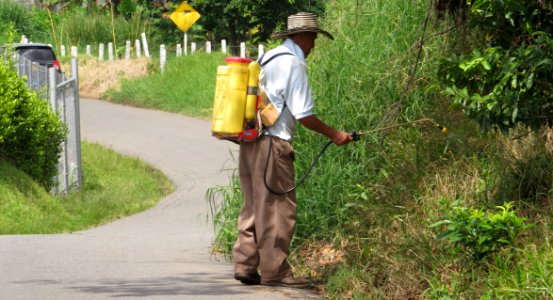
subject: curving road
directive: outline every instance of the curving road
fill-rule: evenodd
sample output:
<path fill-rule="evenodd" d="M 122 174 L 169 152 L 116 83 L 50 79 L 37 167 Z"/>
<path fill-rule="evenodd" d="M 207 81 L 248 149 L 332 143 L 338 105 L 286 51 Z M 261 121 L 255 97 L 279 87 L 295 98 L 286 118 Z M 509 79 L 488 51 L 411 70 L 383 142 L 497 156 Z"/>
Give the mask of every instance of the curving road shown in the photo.
<path fill-rule="evenodd" d="M 153 209 L 95 228 L 70 234 L 46 235 L 10 235 L 0 236 L 0 299 L 200 299 L 296 299 L 317 298 L 307 291 L 257 286 L 245 286 L 232 279 L 232 267 L 230 263 L 219 260 L 209 254 L 212 230 L 206 219 L 209 208 L 204 196 L 208 187 L 227 183 L 230 170 L 236 166 L 229 153 L 237 150 L 231 143 L 215 140 L 210 134 L 208 122 L 179 115 L 116 105 L 97 100 L 81 99 L 81 128 L 83 139 L 110 147 L 121 153 L 138 157 L 164 172 L 173 182 L 177 188 L 175 192 L 163 200 Z"/>

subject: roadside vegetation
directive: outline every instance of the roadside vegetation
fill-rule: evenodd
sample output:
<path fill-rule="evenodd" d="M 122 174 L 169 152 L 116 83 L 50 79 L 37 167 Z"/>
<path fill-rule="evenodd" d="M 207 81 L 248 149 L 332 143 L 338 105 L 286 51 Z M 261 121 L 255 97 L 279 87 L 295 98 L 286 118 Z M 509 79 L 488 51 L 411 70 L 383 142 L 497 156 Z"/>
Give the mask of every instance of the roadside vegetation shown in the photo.
<path fill-rule="evenodd" d="M 56 113 L 52 112 L 46 99 L 41 99 L 34 93 L 29 91 L 25 83 L 25 79 L 19 78 L 7 55 L 0 56 L 0 234 L 34 234 L 71 232 L 95 226 L 153 207 L 157 202 L 174 189 L 172 185 L 164 175 L 136 159 L 124 157 L 100 146 L 82 143 L 84 184 L 80 189 L 67 195 L 54 196 L 50 194 L 61 148 L 61 141 L 65 139 L 66 129 Z M 37 10 L 31 11 L 13 1 L 2 1 L 0 3 L 0 45 L 9 44 L 19 40 L 21 32 L 31 32 L 36 38 L 47 31 L 37 16 L 46 12 Z"/>
<path fill-rule="evenodd" d="M 28 175 L 7 162 L 0 160 L 0 234 L 40 234 L 72 232 L 103 224 L 153 207 L 162 198 L 174 190 L 170 181 L 161 173 L 135 158 L 125 157 L 98 145 L 84 142 L 82 145 L 84 186 L 78 191 L 61 196 L 52 195 Z"/>
<path fill-rule="evenodd" d="M 309 62 L 311 80 L 318 116 L 345 131 L 376 129 L 429 117 L 448 129 L 446 133 L 432 124 L 418 123 L 366 135 L 358 142 L 339 148 L 331 146 L 298 192 L 298 221 L 291 259 L 297 275 L 309 276 L 326 297 L 337 299 L 553 299 L 553 251 L 551 247 L 553 180 L 553 131 L 551 127 L 552 71 L 551 48 L 553 11 L 550 1 L 492 1 L 488 0 L 462 1 L 380 1 L 326 0 L 323 26 L 336 37 L 335 42 L 320 38 Z M 142 78 L 126 80 L 102 95 L 113 101 L 204 117 L 210 117 L 217 65 L 224 64 L 221 54 L 198 55 L 169 59 L 163 75 L 153 68 Z M 236 238 L 236 222 L 242 201 L 237 176 L 232 176 L 227 186 L 213 187 L 207 193 L 217 234 L 214 240 L 214 252 L 228 255 Z M 296 151 L 296 172 L 300 177 L 325 143 L 324 138 L 300 127 L 294 146 Z"/>

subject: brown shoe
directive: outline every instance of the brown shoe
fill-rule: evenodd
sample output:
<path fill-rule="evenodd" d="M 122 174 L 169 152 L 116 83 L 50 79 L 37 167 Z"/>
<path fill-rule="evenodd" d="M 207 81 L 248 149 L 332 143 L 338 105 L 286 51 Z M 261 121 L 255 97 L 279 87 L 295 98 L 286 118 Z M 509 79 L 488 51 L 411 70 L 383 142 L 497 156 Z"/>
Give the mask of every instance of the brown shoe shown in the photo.
<path fill-rule="evenodd" d="M 258 273 L 249 274 L 247 273 L 234 273 L 234 278 L 244 284 L 249 285 L 259 285 L 261 281 L 260 276 Z"/>
<path fill-rule="evenodd" d="M 309 286 L 309 282 L 306 278 L 290 276 L 279 280 L 271 281 L 261 281 L 261 285 L 274 286 L 278 286 L 296 288 L 306 288 Z"/>

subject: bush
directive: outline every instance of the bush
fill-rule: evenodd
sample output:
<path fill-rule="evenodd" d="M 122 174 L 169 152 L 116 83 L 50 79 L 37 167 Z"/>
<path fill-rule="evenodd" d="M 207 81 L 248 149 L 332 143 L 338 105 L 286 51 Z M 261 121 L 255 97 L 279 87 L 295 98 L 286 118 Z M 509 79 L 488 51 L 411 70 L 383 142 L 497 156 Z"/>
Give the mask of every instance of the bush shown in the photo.
<path fill-rule="evenodd" d="M 47 102 L 28 90 L 23 79 L 19 79 L 13 68 L 3 61 L 0 65 L 0 120 L 0 160 L 6 160 L 28 174 L 47 189 L 51 188 L 54 176 L 57 172 L 57 164 L 61 149 L 60 146 L 65 137 L 65 127 L 56 114 L 51 111 Z"/>
<path fill-rule="evenodd" d="M 548 1 L 518 0 L 495 1 L 491 0 L 477 0 L 472 2 L 469 17 L 469 26 L 478 37 L 473 38 L 473 52 L 462 55 L 454 55 L 448 59 L 443 60 L 438 77 L 443 80 L 445 94 L 453 97 L 455 105 L 462 108 L 465 113 L 479 121 L 486 127 L 512 128 L 519 122 L 536 129 L 544 125 L 549 125 L 553 119 L 553 109 L 551 109 L 553 61 L 551 57 L 553 53 L 553 9 Z"/>
<path fill-rule="evenodd" d="M 498 211 L 494 212 L 476 208 L 468 208 L 457 201 L 450 207 L 446 207 L 448 212 L 446 218 L 431 225 L 433 227 L 437 227 L 443 225 L 447 225 L 447 230 L 439 235 L 437 239 L 445 239 L 454 244 L 456 253 L 466 253 L 472 257 L 475 261 L 481 260 L 505 247 L 514 245 L 516 238 L 520 235 L 522 231 L 530 226 L 524 224 L 525 219 L 517 216 L 513 208 L 512 203 L 506 203 L 502 206 L 497 206 Z"/>
<path fill-rule="evenodd" d="M 46 12 L 38 9 L 30 10 L 25 6 L 13 0 L 0 0 L 0 25 L 0 29 L 5 29 L 5 24 L 12 24 L 17 33 L 16 37 L 18 42 L 21 35 L 26 35 L 30 40 L 38 42 L 46 42 L 50 35 L 50 28 L 47 21 L 48 21 Z M 10 40 L 2 42 L 15 42 Z M 0 37 L 3 35 L 0 32 Z"/>

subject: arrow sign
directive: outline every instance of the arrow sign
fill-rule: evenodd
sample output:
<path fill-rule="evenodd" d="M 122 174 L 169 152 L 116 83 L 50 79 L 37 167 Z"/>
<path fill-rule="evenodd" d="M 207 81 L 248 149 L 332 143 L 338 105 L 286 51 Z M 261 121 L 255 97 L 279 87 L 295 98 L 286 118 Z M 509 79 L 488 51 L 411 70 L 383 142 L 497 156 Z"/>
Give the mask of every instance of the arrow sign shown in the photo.
<path fill-rule="evenodd" d="M 185 32 L 198 20 L 201 16 L 197 11 L 188 4 L 186 2 L 182 2 L 179 6 L 174 12 L 170 14 L 170 18 L 178 27 L 180 29 Z"/>

